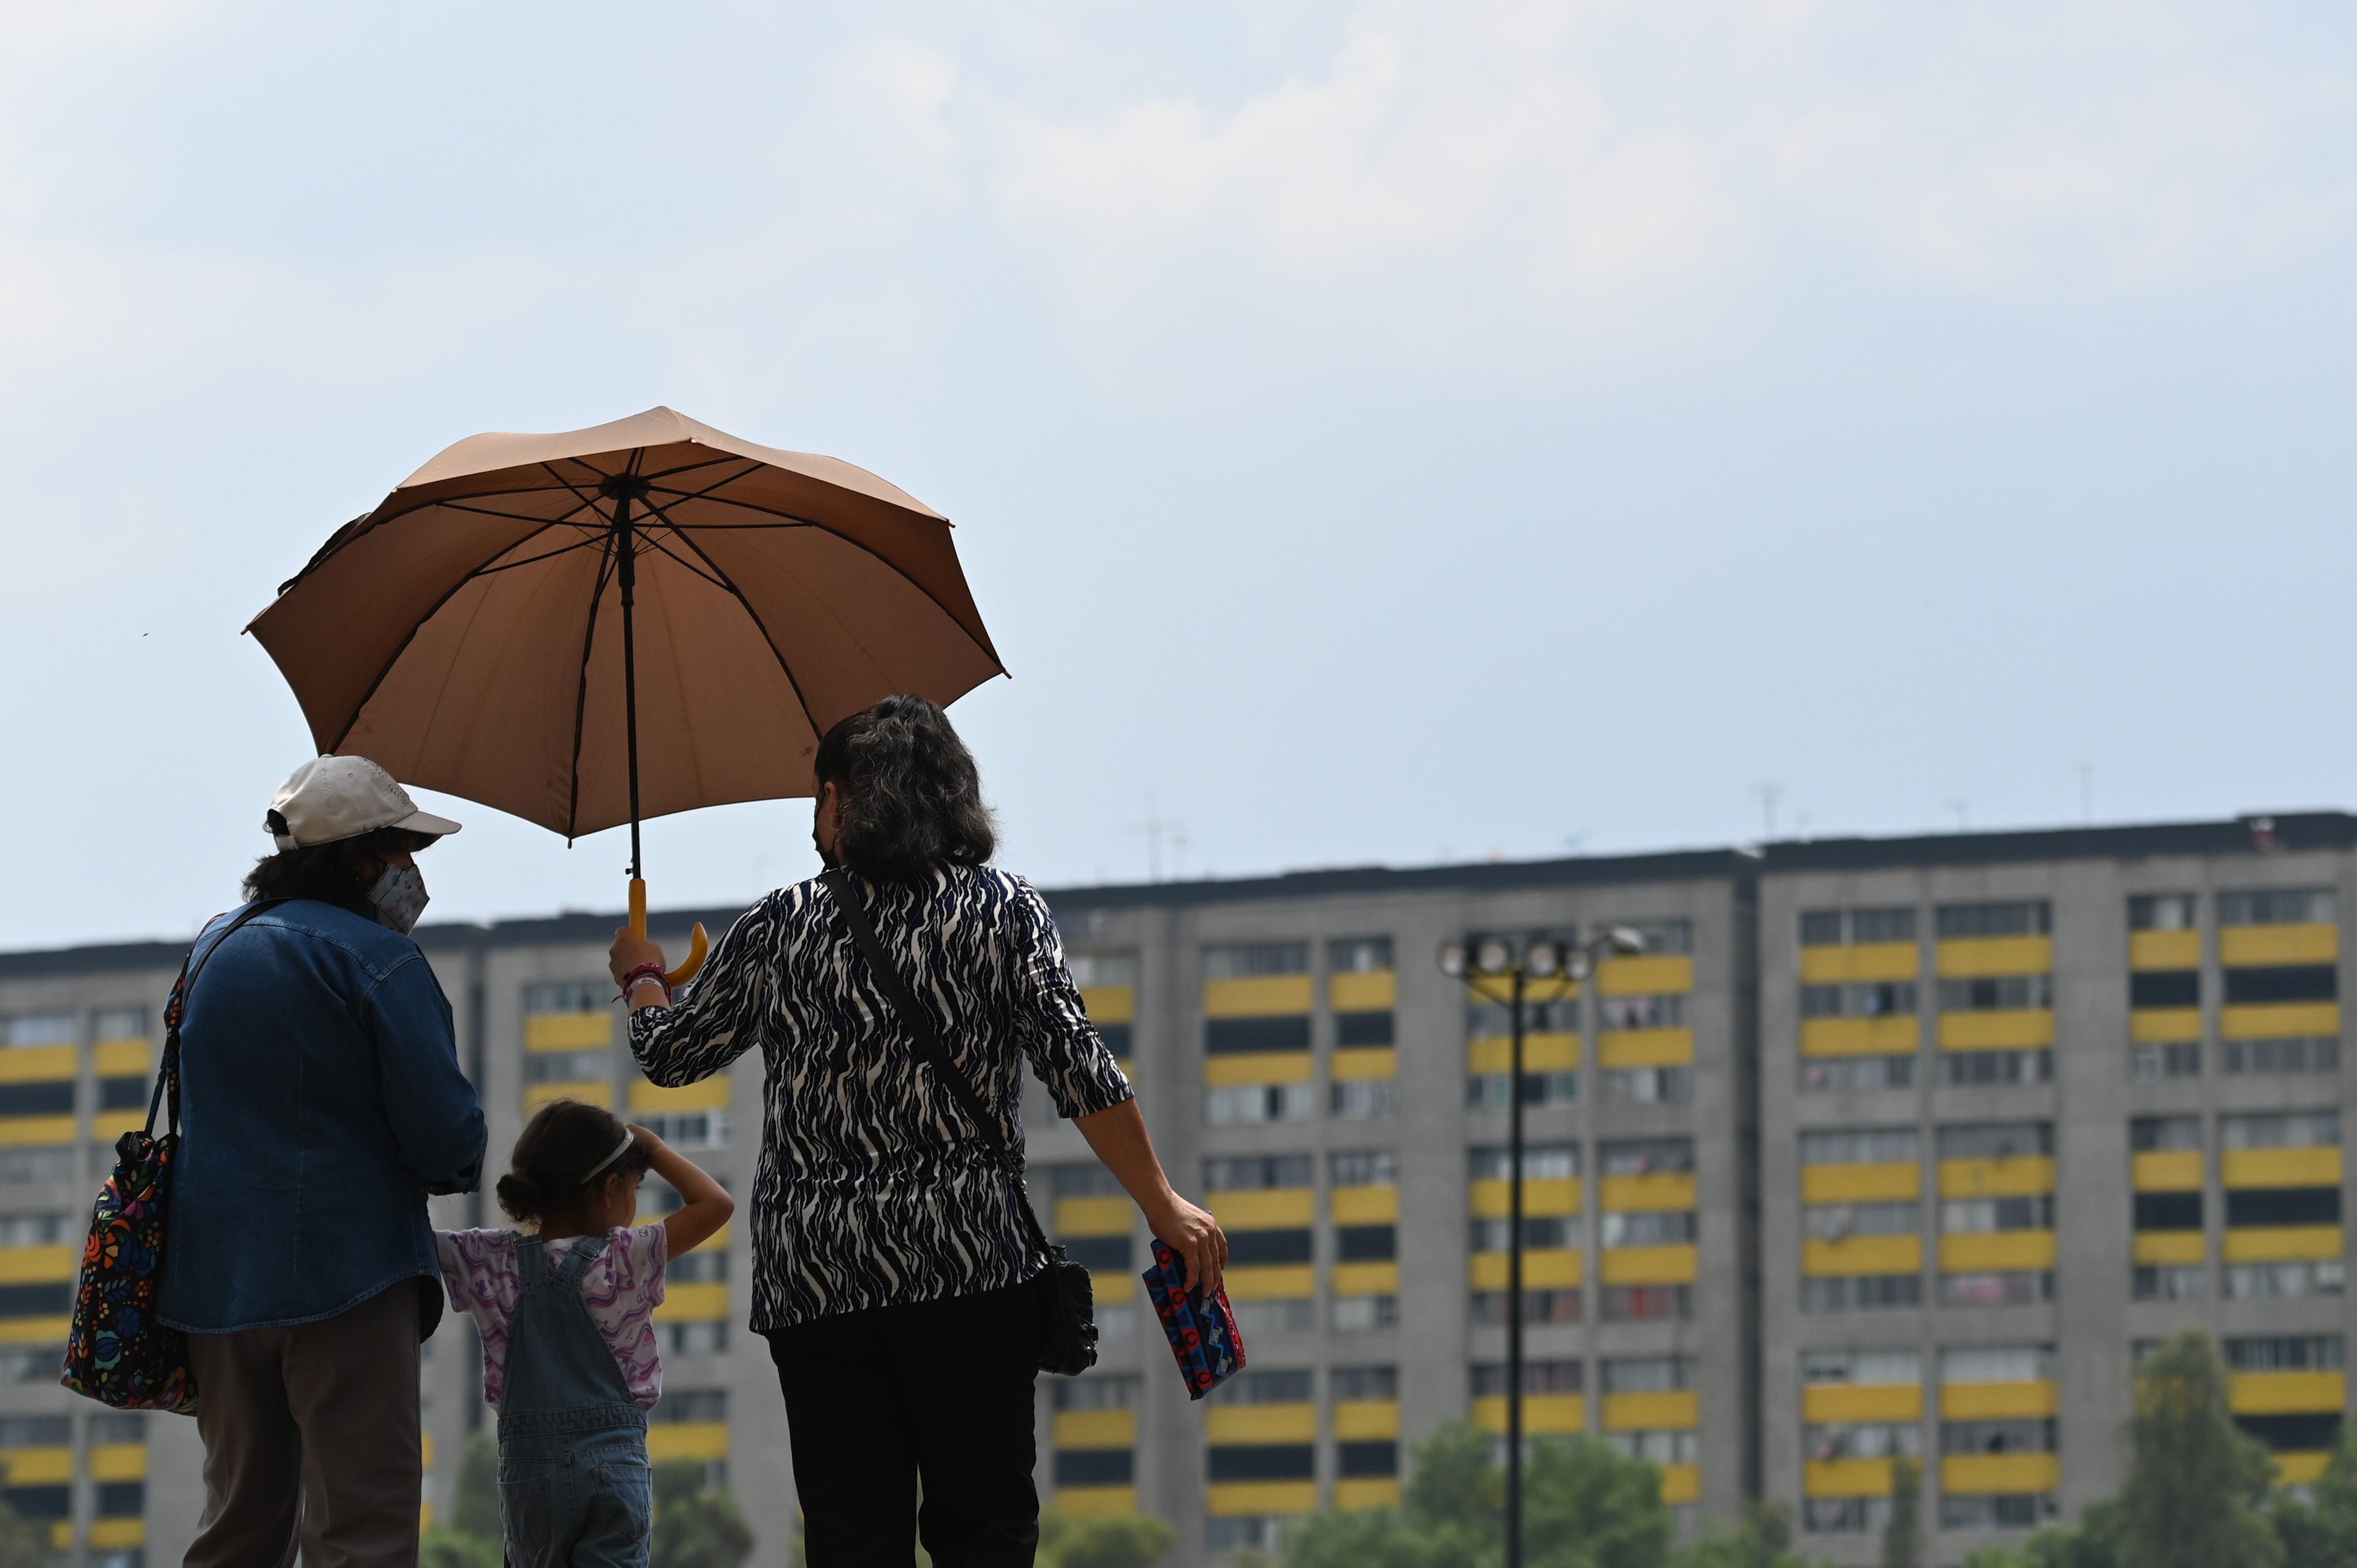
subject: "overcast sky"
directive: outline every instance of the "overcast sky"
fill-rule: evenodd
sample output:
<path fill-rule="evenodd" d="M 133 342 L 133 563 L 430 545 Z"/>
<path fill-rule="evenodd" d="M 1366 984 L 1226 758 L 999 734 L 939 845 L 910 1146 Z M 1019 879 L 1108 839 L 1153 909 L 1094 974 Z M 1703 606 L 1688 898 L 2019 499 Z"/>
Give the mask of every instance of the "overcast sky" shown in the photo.
<path fill-rule="evenodd" d="M 665 403 L 737 435 L 865 464 L 945 512 L 1012 678 L 956 707 L 1003 820 L 1006 863 L 1048 883 L 1145 876 L 1149 815 L 1181 825 L 1163 868 L 1182 875 L 1729 843 L 1776 831 L 1811 835 L 2201 816 L 2357 801 L 2350 624 L 2357 310 L 2357 14 L 2345 5 L 1997 4 L 955 5 L 232 4 L 15 0 L 0 11 L 0 662 L 12 675 L 0 757 L 0 947 L 179 933 L 231 901 L 272 788 L 308 750 L 296 706 L 242 626 L 327 535 L 447 442 L 480 430 L 567 430 Z M 468 831 L 425 862 L 438 918 L 619 906 L 624 853 L 444 800 Z M 783 802 L 660 821 L 648 835 L 657 903 L 726 903 L 809 871 L 806 805 Z"/>

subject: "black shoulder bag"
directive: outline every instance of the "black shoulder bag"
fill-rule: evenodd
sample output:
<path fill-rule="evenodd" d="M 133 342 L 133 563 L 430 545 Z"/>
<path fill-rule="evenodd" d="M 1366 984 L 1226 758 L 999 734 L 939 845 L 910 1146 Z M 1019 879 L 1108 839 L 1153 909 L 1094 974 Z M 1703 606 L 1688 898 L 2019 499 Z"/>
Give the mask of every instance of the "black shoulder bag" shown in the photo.
<path fill-rule="evenodd" d="M 917 1042 L 925 1060 L 974 1123 L 996 1160 L 1013 1181 L 1017 1208 L 1032 1248 L 1044 1257 L 1044 1324 L 1038 1361 L 1039 1369 L 1063 1376 L 1077 1376 L 1096 1364 L 1098 1337 L 1090 1274 L 1045 1236 L 1028 1198 L 1021 1165 L 972 1084 L 952 1060 L 930 1013 L 920 1004 L 884 946 L 856 885 L 845 872 L 837 867 L 823 874 L 879 986 Z"/>

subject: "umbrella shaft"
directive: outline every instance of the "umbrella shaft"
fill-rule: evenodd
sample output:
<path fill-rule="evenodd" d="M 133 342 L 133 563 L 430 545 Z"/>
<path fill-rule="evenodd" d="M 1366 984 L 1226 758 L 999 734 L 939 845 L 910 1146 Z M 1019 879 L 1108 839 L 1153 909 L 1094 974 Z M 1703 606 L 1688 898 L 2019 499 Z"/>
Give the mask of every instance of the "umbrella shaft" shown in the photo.
<path fill-rule="evenodd" d="M 640 859 L 640 802 L 635 671 L 634 608 L 635 554 L 630 496 L 627 492 L 616 498 L 617 563 L 622 619 L 626 729 L 630 838 L 630 875 L 634 883 L 643 875 Z"/>

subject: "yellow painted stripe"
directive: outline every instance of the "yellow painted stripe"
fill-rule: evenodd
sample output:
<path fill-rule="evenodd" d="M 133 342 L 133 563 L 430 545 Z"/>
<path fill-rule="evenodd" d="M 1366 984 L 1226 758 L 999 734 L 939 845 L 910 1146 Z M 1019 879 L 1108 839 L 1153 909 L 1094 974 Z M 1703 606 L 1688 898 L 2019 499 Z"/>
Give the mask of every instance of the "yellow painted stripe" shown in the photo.
<path fill-rule="evenodd" d="M 725 1282 L 673 1283 L 667 1287 L 665 1302 L 653 1313 L 654 1320 L 660 1322 L 699 1322 L 726 1320 L 729 1315 L 728 1284 Z"/>
<path fill-rule="evenodd" d="M 53 1283 L 75 1279 L 78 1275 L 82 1248 L 71 1245 L 47 1245 L 0 1249 L 0 1283 Z"/>
<path fill-rule="evenodd" d="M 1605 1431 L 1691 1430 L 1700 1426 L 1699 1393 L 1695 1390 L 1608 1394 L 1603 1399 L 1602 1422 Z"/>
<path fill-rule="evenodd" d="M 2341 1028 L 2338 1003 L 2230 1004 L 2221 1008 L 2220 1033 L 2222 1038 L 2234 1040 L 2337 1036 Z"/>
<path fill-rule="evenodd" d="M 434 1434 L 430 1431 L 421 1432 L 421 1457 L 423 1465 L 429 1471 L 434 1464 L 435 1453 Z"/>
<path fill-rule="evenodd" d="M 0 1118 L 0 1146 L 40 1146 L 72 1144 L 79 1141 L 79 1122 L 73 1114 Z"/>
<path fill-rule="evenodd" d="M 1397 1437 L 1401 1432 L 1400 1405 L 1394 1400 L 1342 1401 L 1332 1407 L 1332 1423 L 1337 1441 L 1379 1440 Z"/>
<path fill-rule="evenodd" d="M 2336 1145 L 2302 1147 L 2227 1150 L 2221 1155 L 2222 1184 L 2230 1188 L 2317 1187 L 2338 1187 L 2342 1183 L 2342 1151 Z"/>
<path fill-rule="evenodd" d="M 2059 1456 L 2050 1454 L 1950 1455 L 1942 1461 L 1941 1480 L 1943 1493 L 1949 1496 L 2029 1494 L 2050 1492 L 2059 1486 Z"/>
<path fill-rule="evenodd" d="M 2202 1034 L 2201 1013 L 2200 1007 L 2136 1009 L 2131 1012 L 2131 1039 L 2136 1043 L 2158 1044 L 2199 1042 Z"/>
<path fill-rule="evenodd" d="M 1579 1065 L 1581 1058 L 1581 1036 L 1574 1032 L 1536 1032 L 1526 1035 L 1524 1042 L 1524 1071 L 1533 1072 L 1575 1070 Z M 1506 1036 L 1482 1036 L 1468 1041 L 1468 1072 L 1483 1076 L 1506 1073 L 1512 1071 L 1512 1041 Z"/>
<path fill-rule="evenodd" d="M 0 1466 L 5 1466 L 8 1486 L 47 1485 L 71 1481 L 73 1470 L 73 1455 L 70 1446 L 32 1447 L 0 1450 Z"/>
<path fill-rule="evenodd" d="M 45 1317 L 0 1318 L 0 1345 L 32 1345 L 55 1344 L 61 1353 L 70 1328 L 70 1318 L 68 1315 Z"/>
<path fill-rule="evenodd" d="M 92 1048 L 93 1069 L 97 1077 L 109 1077 L 149 1074 L 154 1067 L 153 1047 L 146 1039 L 127 1039 L 97 1043 Z"/>
<path fill-rule="evenodd" d="M 528 1053 L 605 1047 L 612 1046 L 614 1036 L 614 1016 L 609 1011 L 590 1013 L 537 1015 L 525 1019 L 524 1046 Z"/>
<path fill-rule="evenodd" d="M 2224 928 L 2220 934 L 2220 961 L 2223 966 L 2236 966 L 2331 963 L 2339 957 L 2338 927 L 2332 923 Z"/>
<path fill-rule="evenodd" d="M 143 1110 L 95 1112 L 91 1119 L 91 1134 L 93 1141 L 112 1146 L 124 1133 L 145 1125 L 145 1113 Z"/>
<path fill-rule="evenodd" d="M 1329 1193 L 1329 1208 L 1335 1223 L 1344 1225 L 1394 1223 L 1398 1215 L 1398 1190 L 1386 1187 L 1346 1187 L 1333 1188 Z"/>
<path fill-rule="evenodd" d="M 1583 1206 L 1583 1188 L 1580 1177 L 1560 1178 L 1526 1178 L 1524 1185 L 1524 1211 L 1526 1216 L 1566 1215 L 1580 1212 Z M 1511 1211 L 1511 1185 L 1508 1181 L 1485 1179 L 1469 1183 L 1469 1193 L 1472 1216 L 1482 1218 L 1508 1218 Z"/>
<path fill-rule="evenodd" d="M 1331 1289 L 1337 1296 L 1396 1295 L 1399 1289 L 1399 1269 L 1396 1262 L 1337 1262 L 1332 1272 Z"/>
<path fill-rule="evenodd" d="M 2204 1155 L 2200 1150 L 2139 1152 L 2132 1156 L 2132 1184 L 2135 1190 L 2158 1192 L 2201 1190 L 2205 1175 Z"/>
<path fill-rule="evenodd" d="M 1609 1249 L 1601 1252 L 1599 1266 L 1604 1284 L 1610 1285 L 1692 1283 L 1697 1275 L 1697 1248 L 1691 1244 Z"/>
<path fill-rule="evenodd" d="M 1532 1434 L 1569 1434 L 1586 1432 L 1586 1407 L 1583 1394 L 1526 1394 L 1523 1403 L 1525 1433 Z M 1506 1426 L 1506 1400 L 1501 1394 L 1476 1398 L 1472 1402 L 1472 1420 L 1485 1431 L 1502 1434 Z"/>
<path fill-rule="evenodd" d="M 1060 1237 L 1117 1236 L 1130 1234 L 1137 1220 L 1136 1210 L 1126 1197 L 1105 1196 L 1060 1198 L 1054 1203 L 1053 1229 Z"/>
<path fill-rule="evenodd" d="M 2201 1230 L 2182 1231 L 2147 1231 L 2135 1233 L 2132 1247 L 2133 1262 L 2139 1265 L 2153 1266 L 2198 1264 L 2206 1257 L 2206 1239 Z"/>
<path fill-rule="evenodd" d="M 1336 1012 L 1369 1012 L 1391 1010 L 1396 1005 L 1397 978 L 1394 972 L 1339 973 L 1329 980 L 1329 1005 Z"/>
<path fill-rule="evenodd" d="M 2197 969 L 2201 963 L 2201 942 L 2199 929 L 2134 931 L 2130 938 L 2130 968 L 2140 971 L 2179 971 Z"/>
<path fill-rule="evenodd" d="M 1696 1502 L 1700 1495 L 1699 1470 L 1695 1465 L 1673 1464 L 1661 1466 L 1661 1499 L 1664 1504 L 1678 1505 Z"/>
<path fill-rule="evenodd" d="M 1312 1082 L 1314 1075 L 1312 1055 L 1307 1051 L 1222 1054 L 1207 1056 L 1204 1064 L 1204 1082 L 1211 1088 Z"/>
<path fill-rule="evenodd" d="M 2222 1251 L 2225 1261 L 2232 1263 L 2340 1259 L 2346 1250 L 2341 1226 L 2309 1226 L 2230 1229 L 2223 1233 Z"/>
<path fill-rule="evenodd" d="M 1137 1441 L 1137 1412 L 1129 1409 L 1056 1412 L 1053 1425 L 1053 1444 L 1059 1448 L 1097 1449 L 1132 1447 Z"/>
<path fill-rule="evenodd" d="M 525 1086 L 522 1106 L 526 1112 L 534 1112 L 542 1106 L 558 1100 L 572 1100 L 609 1109 L 612 1102 L 612 1085 L 606 1080 L 578 1080 L 580 1081 L 534 1084 Z"/>
<path fill-rule="evenodd" d="M 1391 1047 L 1340 1047 L 1333 1051 L 1329 1059 L 1329 1077 L 1336 1081 L 1363 1081 L 1394 1079 L 1397 1077 L 1398 1058 L 1396 1048 Z"/>
<path fill-rule="evenodd" d="M 0 1084 L 73 1080 L 80 1076 L 76 1047 L 70 1045 L 46 1047 L 26 1047 L 0 1049 Z"/>
<path fill-rule="evenodd" d="M 1537 1249 L 1524 1251 L 1524 1285 L 1530 1289 L 1577 1288 L 1584 1281 L 1584 1253 L 1571 1249 Z M 1501 1291 L 1507 1289 L 1511 1255 L 1504 1252 L 1481 1252 L 1471 1255 L 1469 1269 L 1471 1289 L 1481 1291 Z"/>
<path fill-rule="evenodd" d="M 1599 1203 L 1606 1211 L 1646 1211 L 1688 1209 L 1695 1208 L 1695 1176 L 1689 1171 L 1640 1176 L 1607 1176 L 1600 1178 Z"/>
<path fill-rule="evenodd" d="M 2051 1157 L 2025 1155 L 1995 1159 L 1969 1159 L 1943 1161 L 1939 1167 L 1939 1191 L 1943 1197 L 1955 1198 L 1983 1197 L 2037 1196 L 2055 1190 L 2055 1162 Z"/>
<path fill-rule="evenodd" d="M 1801 972 L 1803 983 L 1824 984 L 1901 981 L 1916 978 L 1921 967 L 1921 950 L 1914 941 L 1803 948 Z"/>
<path fill-rule="evenodd" d="M 1888 1496 L 1892 1489 L 1891 1461 L 1885 1459 L 1838 1459 L 1805 1462 L 1803 1475 L 1803 1495 L 1810 1498 L 1861 1498 Z"/>
<path fill-rule="evenodd" d="M 1599 995 L 1617 996 L 1690 993 L 1694 986 L 1694 966 L 1691 955 L 1658 955 L 1609 959 L 1598 965 L 1596 978 Z"/>
<path fill-rule="evenodd" d="M 1938 942 L 1936 950 L 1936 971 L 1942 978 L 1975 978 L 2051 972 L 2053 966 L 2052 938 L 2045 936 L 1959 939 Z"/>
<path fill-rule="evenodd" d="M 1941 1050 L 1956 1051 L 2038 1048 L 2051 1046 L 2054 1038 L 2054 1021 L 2051 1010 L 2043 1008 L 1943 1014 L 1938 1021 L 1937 1042 Z"/>
<path fill-rule="evenodd" d="M 1206 1412 L 1205 1439 L 1207 1443 L 1245 1444 L 1313 1442 L 1317 1434 L 1317 1406 L 1308 1403 L 1215 1405 Z"/>
<path fill-rule="evenodd" d="M 1231 1266 L 1224 1273 L 1224 1291 L 1234 1300 L 1305 1299 L 1315 1294 L 1315 1266 L 1310 1264 Z"/>
<path fill-rule="evenodd" d="M 1135 1015 L 1135 989 L 1134 985 L 1119 984 L 1080 988 L 1080 993 L 1083 1007 L 1092 1022 L 1102 1025 L 1134 1022 Z"/>
<path fill-rule="evenodd" d="M 1940 1266 L 1944 1273 L 2040 1271 L 2053 1268 L 2056 1255 L 2056 1239 L 2052 1230 L 2024 1230 L 2000 1232 L 1943 1235 L 1940 1241 Z"/>
<path fill-rule="evenodd" d="M 1133 1486 L 1092 1486 L 1089 1487 L 1058 1487 L 1053 1493 L 1054 1503 L 1067 1514 L 1085 1516 L 1110 1514 L 1135 1514 L 1137 1510 L 1137 1489 Z"/>
<path fill-rule="evenodd" d="M 1806 1019 L 1801 1025 L 1801 1053 L 1805 1058 L 1914 1054 L 1921 1047 L 1921 1024 L 1919 1016 L 1910 1014 L 1867 1018 L 1837 1017 Z"/>
<path fill-rule="evenodd" d="M 1305 1228 L 1314 1223 L 1315 1192 L 1306 1187 L 1214 1192 L 1207 1195 L 1206 1205 L 1225 1230 L 1260 1230 Z"/>
<path fill-rule="evenodd" d="M 2277 1453 L 2272 1455 L 2276 1466 L 2275 1484 L 2283 1487 L 2314 1486 L 2329 1467 L 2332 1455 L 2329 1451 L 2294 1453 Z"/>
<path fill-rule="evenodd" d="M 1695 1040 L 1692 1029 L 1678 1027 L 1600 1032 L 1597 1044 L 1599 1069 L 1629 1069 L 1692 1064 L 1695 1057 Z"/>
<path fill-rule="evenodd" d="M 91 1523 L 87 1538 L 91 1547 L 119 1550 L 136 1549 L 145 1544 L 145 1520 L 136 1518 L 99 1519 Z"/>
<path fill-rule="evenodd" d="M 1952 1421 L 2046 1418 L 2056 1414 L 2060 1406 L 2058 1386 L 2051 1379 L 2025 1382 L 1943 1384 L 1940 1392 L 1942 1419 Z"/>
<path fill-rule="evenodd" d="M 699 1081 L 676 1088 L 665 1088 L 640 1079 L 630 1085 L 629 1104 L 633 1112 L 652 1113 L 721 1109 L 730 1105 L 732 1083 L 725 1070 Z"/>
<path fill-rule="evenodd" d="M 92 1479 L 101 1482 L 121 1482 L 145 1479 L 148 1472 L 147 1451 L 145 1443 L 92 1445 L 89 1452 L 88 1466 Z"/>
<path fill-rule="evenodd" d="M 1317 1487 L 1314 1481 L 1294 1482 L 1237 1482 L 1211 1484 L 1207 1489 L 1207 1510 L 1213 1517 L 1269 1516 L 1303 1516 L 1317 1510 Z"/>
<path fill-rule="evenodd" d="M 1922 1168 L 1911 1161 L 1865 1164 L 1807 1165 L 1801 1172 L 1803 1202 L 1813 1203 L 1911 1200 L 1921 1197 Z"/>
<path fill-rule="evenodd" d="M 1202 1002 L 1204 1015 L 1211 1018 L 1262 1017 L 1307 1014 L 1312 1010 L 1312 980 L 1308 974 L 1238 978 L 1209 981 L 1204 983 Z"/>
<path fill-rule="evenodd" d="M 1367 1511 L 1394 1509 L 1399 1506 L 1402 1487 L 1396 1478 L 1358 1477 L 1337 1479 L 1334 1487 L 1333 1508 L 1340 1512 Z"/>
<path fill-rule="evenodd" d="M 1836 1240 L 1810 1238 L 1803 1241 L 1803 1273 L 1813 1277 L 1905 1274 L 1920 1273 L 1922 1262 L 1922 1243 L 1919 1235 L 1860 1236 Z"/>
<path fill-rule="evenodd" d="M 714 1462 L 727 1458 L 730 1452 L 730 1430 L 726 1423 L 655 1423 L 647 1427 L 648 1459 L 656 1464 L 675 1461 Z"/>
<path fill-rule="evenodd" d="M 2230 1377 L 2230 1405 L 2236 1414 L 2263 1414 L 2341 1412 L 2347 1405 L 2346 1374 L 2337 1371 L 2309 1371 L 2242 1374 Z"/>
<path fill-rule="evenodd" d="M 1803 1420 L 1813 1424 L 1857 1423 L 1903 1423 L 1919 1421 L 1923 1413 L 1923 1391 L 1920 1385 L 1896 1385 L 1815 1384 L 1803 1388 Z"/>

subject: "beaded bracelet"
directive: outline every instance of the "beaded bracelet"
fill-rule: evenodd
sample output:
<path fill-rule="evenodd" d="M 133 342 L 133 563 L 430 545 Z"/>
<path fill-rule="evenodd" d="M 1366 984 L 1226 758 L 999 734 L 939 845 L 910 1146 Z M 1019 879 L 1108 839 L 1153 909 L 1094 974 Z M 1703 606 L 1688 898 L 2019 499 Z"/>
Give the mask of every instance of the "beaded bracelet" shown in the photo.
<path fill-rule="evenodd" d="M 618 1000 L 627 1003 L 631 991 L 641 980 L 651 980 L 662 988 L 665 1005 L 670 1004 L 673 998 L 665 972 L 660 964 L 650 962 L 637 967 L 628 972 L 623 979 Z"/>

